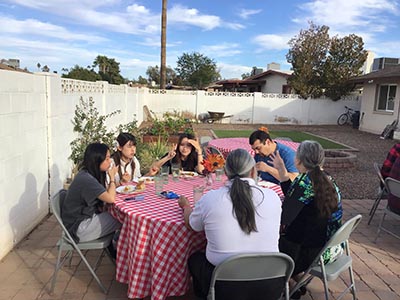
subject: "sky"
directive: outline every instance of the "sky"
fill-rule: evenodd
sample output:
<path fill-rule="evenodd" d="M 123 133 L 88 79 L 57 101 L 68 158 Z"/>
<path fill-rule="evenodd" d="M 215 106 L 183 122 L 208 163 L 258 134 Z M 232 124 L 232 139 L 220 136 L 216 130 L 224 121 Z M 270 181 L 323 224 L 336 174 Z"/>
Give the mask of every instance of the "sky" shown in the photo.
<path fill-rule="evenodd" d="M 287 63 L 285 56 L 289 49 L 288 41 L 299 34 L 301 29 L 308 29 L 310 20 L 317 25 L 330 26 L 329 34 L 341 37 L 351 34 L 356 34 L 362 37 L 365 44 L 364 48 L 375 53 L 375 57 L 400 57 L 400 0 L 312 0 L 308 1 L 290 0 L 245 0 L 241 1 L 229 0 L 169 0 L 167 22 L 167 65 L 175 69 L 177 59 L 184 53 L 198 52 L 214 60 L 223 79 L 240 78 L 243 73 L 250 72 L 253 66 L 266 70 L 268 64 L 272 62 L 279 63 L 282 70 L 290 70 L 291 65 Z M 160 66 L 160 48 L 161 0 L 0 0 L 0 59 L 19 59 L 21 68 L 27 67 L 32 72 L 38 71 L 37 64 L 46 65 L 53 71 L 61 73 L 63 68 L 69 69 L 76 65 L 84 67 L 91 66 L 97 55 L 104 55 L 120 63 L 121 75 L 129 80 L 137 79 L 139 75 L 146 77 L 146 71 L 149 66 Z"/>

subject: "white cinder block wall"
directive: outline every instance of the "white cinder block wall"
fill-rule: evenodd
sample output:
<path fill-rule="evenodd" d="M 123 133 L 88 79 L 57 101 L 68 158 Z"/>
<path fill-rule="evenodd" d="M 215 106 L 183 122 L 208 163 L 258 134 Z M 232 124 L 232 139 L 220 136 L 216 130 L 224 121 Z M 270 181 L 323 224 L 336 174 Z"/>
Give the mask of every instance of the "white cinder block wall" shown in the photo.
<path fill-rule="evenodd" d="M 77 80 L 61 79 L 59 75 L 47 73 L 30 74 L 0 70 L 0 137 L 1 141 L 0 160 L 0 260 L 49 213 L 49 199 L 62 187 L 65 180 L 71 173 L 72 164 L 68 159 L 70 152 L 70 143 L 75 137 L 72 124 L 75 108 L 82 96 L 85 100 L 92 96 L 100 113 L 106 114 L 119 109 L 121 113 L 108 120 L 107 124 L 110 129 L 136 119 L 139 125 L 143 120 L 143 106 L 147 105 L 151 111 L 160 116 L 166 111 L 190 111 L 196 115 L 210 111 L 222 111 L 233 117 L 222 120 L 224 123 L 303 124 L 335 124 L 339 114 L 344 111 L 344 104 L 358 109 L 360 105 L 358 101 L 350 100 L 334 102 L 328 99 L 312 100 L 302 100 L 293 95 L 266 94 L 260 93 L 219 93 L 199 91 L 153 91 L 146 88 L 131 88 L 125 85 L 110 85 L 106 82 L 86 82 Z"/>

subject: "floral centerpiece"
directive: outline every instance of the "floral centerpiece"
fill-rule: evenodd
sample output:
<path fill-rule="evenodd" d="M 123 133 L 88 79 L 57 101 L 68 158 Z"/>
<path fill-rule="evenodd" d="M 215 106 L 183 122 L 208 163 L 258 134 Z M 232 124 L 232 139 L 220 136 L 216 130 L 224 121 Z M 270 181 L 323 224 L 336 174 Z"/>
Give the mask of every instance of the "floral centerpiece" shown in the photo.
<path fill-rule="evenodd" d="M 202 161 L 203 167 L 204 165 L 203 175 L 207 175 L 211 173 L 213 173 L 218 169 L 220 169 L 224 167 L 225 161 L 224 157 L 218 154 L 208 154 L 206 158 Z"/>

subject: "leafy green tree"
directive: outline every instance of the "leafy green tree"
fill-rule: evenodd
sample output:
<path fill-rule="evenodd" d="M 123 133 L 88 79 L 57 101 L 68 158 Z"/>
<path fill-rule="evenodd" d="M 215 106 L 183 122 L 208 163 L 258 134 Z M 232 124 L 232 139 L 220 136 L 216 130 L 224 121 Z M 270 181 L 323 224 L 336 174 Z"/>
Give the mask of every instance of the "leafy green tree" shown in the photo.
<path fill-rule="evenodd" d="M 216 65 L 215 61 L 197 52 L 190 53 L 185 53 L 180 57 L 178 58 L 176 70 L 178 76 L 183 82 L 185 84 L 197 89 L 202 89 L 210 83 L 216 81 L 220 78 L 220 75 Z"/>
<path fill-rule="evenodd" d="M 101 76 L 94 71 L 93 69 L 89 70 L 86 68 L 81 67 L 77 65 L 74 66 L 74 67 L 70 69 L 68 73 L 62 75 L 63 78 L 69 78 L 87 81 L 98 81 L 102 80 Z M 64 70 L 68 71 L 68 69 L 64 68 L 63 67 L 63 72 Z"/>
<path fill-rule="evenodd" d="M 101 75 L 101 80 L 106 81 L 107 81 L 112 84 L 123 84 L 125 81 L 123 77 L 120 74 L 119 62 L 115 61 L 115 59 L 113 58 L 109 58 L 105 56 L 98 55 L 95 59 L 93 63 L 93 68 L 98 67 L 99 73 L 100 77 Z"/>
<path fill-rule="evenodd" d="M 84 152 L 88 144 L 95 142 L 99 142 L 107 144 L 111 149 L 115 136 L 115 132 L 108 130 L 106 124 L 107 119 L 121 112 L 118 110 L 106 115 L 101 115 L 95 106 L 94 100 L 91 96 L 86 100 L 82 97 L 81 97 L 78 105 L 76 105 L 74 117 L 72 121 L 74 132 L 78 133 L 78 137 L 70 143 L 71 149 L 71 154 L 69 158 L 74 162 L 75 168 L 79 166 L 83 160 Z"/>
<path fill-rule="evenodd" d="M 156 66 L 149 66 L 146 71 L 146 75 L 148 76 L 150 82 L 153 81 L 158 85 L 160 85 L 160 77 L 161 79 L 160 73 L 160 69 L 157 64 Z M 174 70 L 169 66 L 167 66 L 166 69 L 166 79 L 168 83 L 171 82 L 175 84 L 176 76 L 176 74 Z"/>
<path fill-rule="evenodd" d="M 367 57 L 367 51 L 363 49 L 364 44 L 362 38 L 354 34 L 351 34 L 342 38 L 334 37 L 331 40 L 329 55 L 326 61 L 324 68 L 325 95 L 335 101 L 340 99 L 341 96 L 349 94 L 354 89 L 354 84 L 349 84 L 349 79 L 362 73 L 361 69 Z"/>
<path fill-rule="evenodd" d="M 330 27 L 324 26 L 317 26 L 310 22 L 310 28 L 307 30 L 301 30 L 299 35 L 288 41 L 291 48 L 286 56 L 288 62 L 292 64 L 293 73 L 288 80 L 291 86 L 302 98 L 306 99 L 309 97 L 319 97 L 323 94 L 322 79 L 323 68 L 326 58 L 330 40 L 328 32 Z"/>
<path fill-rule="evenodd" d="M 145 78 L 141 76 L 139 76 L 137 82 L 137 83 L 142 84 L 148 84 L 148 80 Z"/>
<path fill-rule="evenodd" d="M 359 74 L 361 67 L 365 61 L 367 54 L 363 47 L 363 43 L 362 38 L 353 34 L 342 38 L 335 37 L 329 38 L 329 26 L 317 26 L 311 22 L 309 29 L 300 31 L 300 34 L 289 41 L 290 49 L 286 57 L 288 62 L 292 64 L 293 73 L 288 80 L 289 83 L 300 96 L 305 99 L 310 97 L 315 98 L 325 95 L 336 101 L 351 91 L 352 87 L 347 84 L 348 79 Z"/>
<path fill-rule="evenodd" d="M 243 73 L 241 76 L 242 80 L 247 78 L 251 76 L 250 72 L 245 72 L 247 73 Z"/>

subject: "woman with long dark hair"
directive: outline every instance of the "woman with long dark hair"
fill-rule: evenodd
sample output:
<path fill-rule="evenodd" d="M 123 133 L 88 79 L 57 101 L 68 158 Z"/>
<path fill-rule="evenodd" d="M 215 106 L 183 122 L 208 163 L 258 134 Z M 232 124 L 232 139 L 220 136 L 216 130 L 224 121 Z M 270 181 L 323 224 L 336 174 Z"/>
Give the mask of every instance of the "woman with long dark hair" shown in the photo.
<path fill-rule="evenodd" d="M 202 164 L 203 159 L 203 155 L 202 150 L 200 145 L 193 135 L 186 133 L 184 133 L 179 135 L 178 143 L 173 145 L 171 150 L 162 158 L 158 161 L 153 164 L 152 168 L 159 169 L 163 166 L 170 166 L 170 174 L 171 172 L 171 166 L 173 162 L 179 165 L 181 170 L 186 171 L 195 171 L 199 173 L 203 171 L 204 167 Z"/>
<path fill-rule="evenodd" d="M 118 167 L 118 171 L 115 177 L 115 179 L 117 186 L 134 180 L 138 180 L 142 176 L 140 163 L 136 156 L 136 146 L 137 144 L 135 136 L 130 133 L 125 132 L 121 132 L 117 137 L 117 148 L 112 157 L 114 164 Z M 149 172 L 145 176 L 152 176 L 157 173 L 158 169 L 151 168 Z"/>
<path fill-rule="evenodd" d="M 278 244 L 281 209 L 281 202 L 277 194 L 272 190 L 257 186 L 255 180 L 257 173 L 253 157 L 244 149 L 237 149 L 229 153 L 225 165 L 225 172 L 229 180 L 226 185 L 216 190 L 211 190 L 200 199 L 192 210 L 188 200 L 182 196 L 179 200 L 179 205 L 183 210 L 185 223 L 188 228 L 197 231 L 205 231 L 207 242 L 206 253 L 199 252 L 192 255 L 189 259 L 189 269 L 193 278 L 194 291 L 197 296 L 203 298 L 207 296 L 212 273 L 215 267 L 231 256 L 242 253 L 261 252 L 278 252 Z M 260 288 L 271 288 L 258 282 L 251 288 L 258 297 L 264 297 L 265 293 L 260 292 Z M 241 299 L 239 290 L 235 290 L 235 299 Z M 268 290 L 267 295 L 273 292 Z M 229 295 L 228 299 L 233 299 Z M 250 299 L 260 299 L 256 297 Z"/>
<path fill-rule="evenodd" d="M 339 189 L 333 180 L 323 169 L 323 165 L 325 157 L 324 151 L 321 145 L 315 141 L 303 141 L 300 145 L 297 150 L 295 161 L 296 166 L 300 173 L 292 182 L 289 177 L 284 164 L 278 153 L 270 155 L 274 166 L 278 170 L 281 181 L 281 186 L 285 196 L 282 208 L 281 226 L 282 230 L 279 245 L 280 251 L 285 253 L 292 257 L 295 263 L 295 268 L 293 274 L 294 278 L 299 274 L 307 269 L 325 244 L 341 225 L 342 214 L 341 197 Z M 324 254 L 326 262 L 331 261 L 339 248 L 332 249 Z"/>
<path fill-rule="evenodd" d="M 75 240 L 81 242 L 90 241 L 112 233 L 121 227 L 121 224 L 115 219 L 104 208 L 104 203 L 114 203 L 116 195 L 115 175 L 117 171 L 117 167 L 110 167 L 111 163 L 110 152 L 107 145 L 99 143 L 92 143 L 87 146 L 84 155 L 84 159 L 81 165 L 79 173 L 75 177 L 70 186 L 67 192 L 65 200 L 61 204 L 61 217 L 65 226 Z M 108 186 L 106 186 L 106 178 L 107 172 L 110 179 Z"/>

